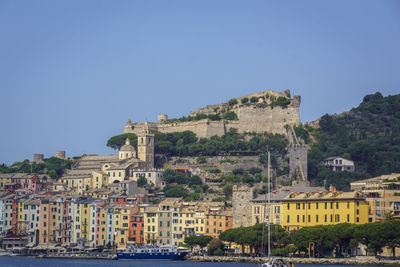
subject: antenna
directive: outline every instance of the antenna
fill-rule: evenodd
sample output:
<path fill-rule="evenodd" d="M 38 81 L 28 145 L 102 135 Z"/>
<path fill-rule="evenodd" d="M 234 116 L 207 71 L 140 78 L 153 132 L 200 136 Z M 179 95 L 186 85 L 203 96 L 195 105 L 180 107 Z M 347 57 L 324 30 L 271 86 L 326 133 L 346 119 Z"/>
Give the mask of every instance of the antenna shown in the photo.
<path fill-rule="evenodd" d="M 270 223 L 270 188 L 271 190 L 270 186 L 271 182 L 270 175 L 270 151 L 268 151 L 268 219 L 267 223 L 268 227 L 268 259 L 270 259 L 271 249 L 271 244 Z"/>

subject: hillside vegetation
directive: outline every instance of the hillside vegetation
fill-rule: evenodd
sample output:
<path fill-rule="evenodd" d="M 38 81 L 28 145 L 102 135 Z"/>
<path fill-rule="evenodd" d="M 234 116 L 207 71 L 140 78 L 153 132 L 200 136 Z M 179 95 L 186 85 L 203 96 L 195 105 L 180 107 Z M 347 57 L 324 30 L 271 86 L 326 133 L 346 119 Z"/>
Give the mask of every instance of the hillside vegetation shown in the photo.
<path fill-rule="evenodd" d="M 332 184 L 339 189 L 348 189 L 350 182 L 360 179 L 400 171 L 400 95 L 383 97 L 380 92 L 370 95 L 366 95 L 360 105 L 348 112 L 339 115 L 333 116 L 327 114 L 321 117 L 318 129 L 307 127 L 308 132 L 313 135 L 315 141 L 311 146 L 308 156 L 308 170 L 309 178 L 319 185 L 327 184 Z M 356 172 L 352 173 L 346 172 L 333 172 L 321 164 L 322 160 L 332 156 L 341 156 L 355 161 L 356 168 Z"/>
<path fill-rule="evenodd" d="M 277 154 L 285 154 L 288 141 L 284 136 L 279 134 L 261 135 L 255 135 L 246 141 L 243 135 L 238 134 L 235 129 L 232 129 L 223 136 L 214 136 L 210 138 L 197 138 L 193 132 L 189 131 L 169 133 L 163 133 L 156 131 L 153 132 L 155 136 L 155 153 L 167 156 L 189 156 L 193 157 L 202 156 L 212 156 L 232 154 L 237 155 L 259 155 L 269 150 Z M 119 135 L 112 137 L 108 140 L 107 145 L 113 149 L 117 149 L 124 144 L 126 137 L 130 138 L 132 144 L 137 150 L 137 136 L 131 133 Z"/>

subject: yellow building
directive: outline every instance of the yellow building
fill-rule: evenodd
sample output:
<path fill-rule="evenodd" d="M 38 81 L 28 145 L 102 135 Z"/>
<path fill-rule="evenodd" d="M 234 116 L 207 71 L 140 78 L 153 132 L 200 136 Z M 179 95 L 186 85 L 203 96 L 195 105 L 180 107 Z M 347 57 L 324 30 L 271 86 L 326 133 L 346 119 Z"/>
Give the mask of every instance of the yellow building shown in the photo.
<path fill-rule="evenodd" d="M 80 203 L 81 209 L 81 238 L 87 241 L 90 241 L 89 237 L 90 227 L 90 205 L 85 199 L 85 201 Z"/>
<path fill-rule="evenodd" d="M 195 222 L 196 206 L 185 204 L 187 205 L 184 205 L 180 212 L 179 225 L 179 229 L 180 235 L 177 235 L 181 238 L 177 238 L 176 242 L 177 242 L 178 246 L 182 246 L 183 242 L 184 244 L 184 239 L 187 237 L 195 234 Z"/>
<path fill-rule="evenodd" d="M 251 200 L 252 206 L 252 225 L 258 224 L 260 223 L 269 221 L 274 224 L 281 224 L 283 219 L 282 214 L 282 201 L 289 195 L 293 193 L 302 193 L 306 192 L 313 193 L 322 192 L 326 192 L 326 189 L 322 187 L 310 187 L 308 182 L 297 182 L 290 186 L 286 187 L 272 191 L 269 196 L 270 205 L 268 202 L 268 194 L 260 195 L 256 199 Z"/>
<path fill-rule="evenodd" d="M 117 246 L 117 248 L 126 248 L 127 243 L 129 236 L 129 225 L 130 213 L 132 206 L 133 205 L 121 204 L 117 204 L 114 208 L 114 230 L 116 234 L 115 238 L 115 242 Z"/>
<path fill-rule="evenodd" d="M 78 175 L 79 174 L 72 176 L 73 175 L 63 177 L 61 178 L 61 182 L 70 188 L 75 188 L 77 193 L 81 195 L 86 191 L 90 189 L 91 189 L 92 183 L 92 178 L 93 178 L 90 174 L 86 174 Z"/>
<path fill-rule="evenodd" d="M 205 223 L 206 217 L 205 212 L 206 208 L 204 207 L 198 207 L 194 215 L 195 225 L 195 234 L 201 235 L 205 234 Z"/>
<path fill-rule="evenodd" d="M 368 222 L 368 204 L 362 196 L 361 192 L 322 192 L 316 193 L 307 192 L 303 193 L 292 193 L 290 194 L 282 200 L 282 225 L 287 231 L 296 230 L 308 226 L 337 224 L 342 223 L 346 223 L 363 224 Z"/>
<path fill-rule="evenodd" d="M 28 220 L 24 220 L 24 204 L 23 200 L 19 200 L 17 209 L 18 207 L 17 226 L 17 232 L 20 233 L 24 233 L 26 229 L 25 224 L 26 223 L 28 223 Z"/>
<path fill-rule="evenodd" d="M 7 184 L 11 184 L 12 182 L 12 178 L 13 174 L 7 174 L 1 173 L 0 176 L 0 190 L 4 190 L 5 189 L 5 185 Z"/>
<path fill-rule="evenodd" d="M 156 244 L 157 239 L 158 225 L 158 207 L 156 206 L 150 206 L 145 208 L 144 213 L 144 243 L 147 244 Z"/>
<path fill-rule="evenodd" d="M 99 222 L 97 226 L 98 237 L 97 238 L 96 244 L 99 246 L 104 246 L 108 243 L 106 242 L 107 238 L 107 213 L 108 207 L 109 206 L 105 205 L 101 207 L 99 207 Z"/>
<path fill-rule="evenodd" d="M 92 174 L 92 182 L 91 189 L 97 189 L 101 188 L 106 185 L 108 184 L 109 177 L 108 176 L 106 173 L 99 171 L 93 171 Z"/>

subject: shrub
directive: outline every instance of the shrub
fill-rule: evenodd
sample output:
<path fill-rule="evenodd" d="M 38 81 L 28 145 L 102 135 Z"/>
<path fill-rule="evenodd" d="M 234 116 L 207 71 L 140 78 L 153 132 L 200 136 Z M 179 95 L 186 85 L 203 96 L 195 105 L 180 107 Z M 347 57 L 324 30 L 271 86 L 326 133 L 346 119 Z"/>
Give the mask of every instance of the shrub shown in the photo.
<path fill-rule="evenodd" d="M 215 256 L 222 256 L 223 254 L 223 253 L 222 249 L 219 248 L 215 250 L 213 254 Z"/>
<path fill-rule="evenodd" d="M 237 117 L 236 113 L 232 111 L 229 111 L 223 114 L 223 119 L 228 120 L 236 120 L 237 118 Z"/>
<path fill-rule="evenodd" d="M 232 99 L 228 101 L 229 106 L 233 106 L 239 103 L 238 102 L 236 99 Z"/>
<path fill-rule="evenodd" d="M 257 103 L 258 102 L 258 98 L 256 97 L 251 97 L 250 100 L 251 103 Z"/>
<path fill-rule="evenodd" d="M 248 103 L 249 99 L 246 97 L 245 97 L 241 99 L 241 103 L 244 104 Z"/>
<path fill-rule="evenodd" d="M 196 160 L 198 164 L 201 164 L 206 163 L 206 157 L 204 156 L 198 156 Z"/>

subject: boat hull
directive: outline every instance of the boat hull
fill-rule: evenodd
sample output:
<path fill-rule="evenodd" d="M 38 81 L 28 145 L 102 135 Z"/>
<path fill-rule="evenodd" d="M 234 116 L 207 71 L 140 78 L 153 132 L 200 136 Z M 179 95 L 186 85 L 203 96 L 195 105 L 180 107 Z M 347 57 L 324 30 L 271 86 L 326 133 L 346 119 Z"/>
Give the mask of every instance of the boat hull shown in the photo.
<path fill-rule="evenodd" d="M 146 260 L 144 259 L 153 260 L 183 260 L 184 258 L 188 253 L 189 252 L 167 252 L 161 253 L 163 252 L 151 253 L 134 253 L 125 252 L 121 253 L 117 253 L 118 260 L 123 259 L 141 259 Z"/>

